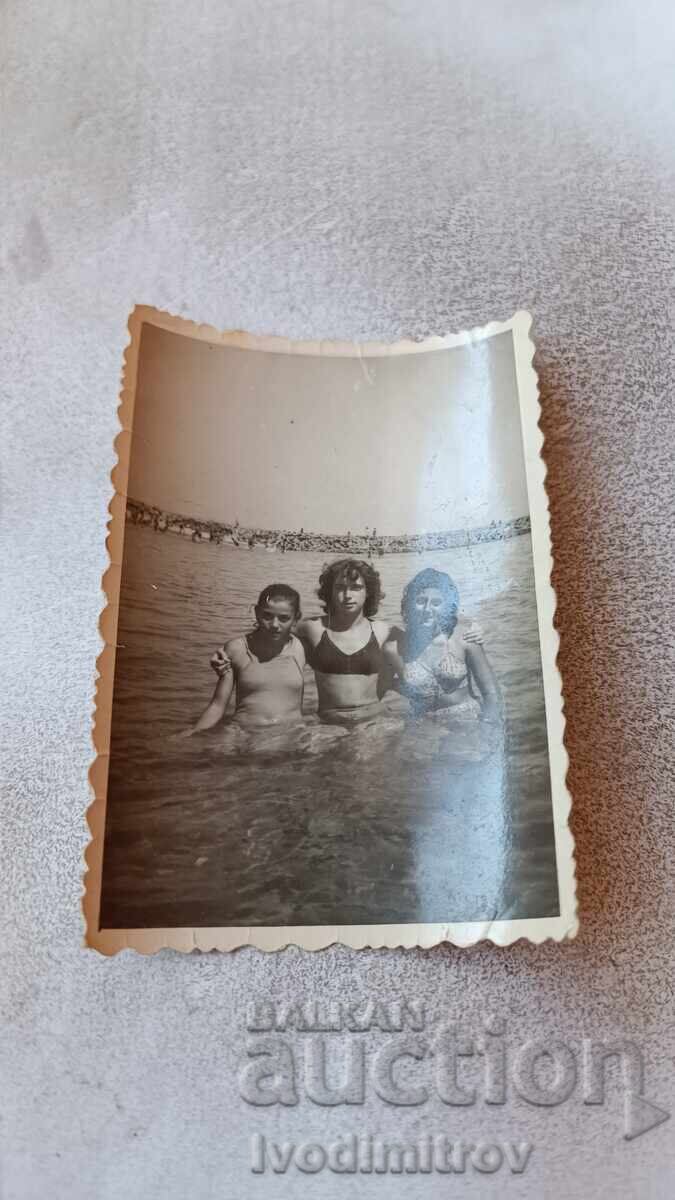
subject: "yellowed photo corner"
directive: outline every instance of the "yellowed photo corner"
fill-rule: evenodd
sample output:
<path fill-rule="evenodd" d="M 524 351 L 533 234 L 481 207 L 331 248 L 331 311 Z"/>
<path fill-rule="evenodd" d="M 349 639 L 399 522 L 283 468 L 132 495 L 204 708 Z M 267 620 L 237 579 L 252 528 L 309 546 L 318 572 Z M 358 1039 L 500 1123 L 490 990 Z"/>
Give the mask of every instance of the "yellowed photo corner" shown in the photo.
<path fill-rule="evenodd" d="M 126 948 L 148 955 L 166 947 L 181 951 L 229 951 L 248 945 L 264 951 L 277 951 L 291 944 L 313 952 L 337 943 L 354 948 L 429 948 L 444 942 L 463 948 L 485 940 L 504 947 L 524 938 L 537 944 L 549 939 L 559 941 L 574 937 L 578 929 L 575 883 L 574 842 L 568 822 L 572 802 L 566 783 L 568 760 L 564 744 L 565 729 L 561 679 L 557 664 L 559 639 L 553 624 L 556 602 L 551 580 L 552 552 L 537 377 L 533 362 L 535 347 L 530 335 L 532 319 L 529 313 L 519 310 L 510 320 L 455 334 L 392 343 L 372 342 L 290 341 L 281 337 L 252 335 L 241 331 L 222 332 L 143 305 L 131 313 L 119 409 L 120 431 L 115 441 L 117 463 L 111 474 L 114 493 L 110 504 L 107 545 L 110 562 L 102 580 L 107 602 L 99 621 L 104 647 L 98 659 L 93 738 L 95 757 L 89 776 L 94 798 L 86 814 L 92 838 L 87 848 L 83 911 L 86 928 L 85 944 L 108 956 Z M 365 358 L 417 354 L 468 345 L 511 331 L 513 339 L 531 527 L 550 764 L 560 914 L 554 917 L 452 923 L 319 926 L 99 929 L 99 916 L 116 643 L 131 441 L 141 329 L 145 323 L 182 336 L 224 346 L 295 355 Z"/>

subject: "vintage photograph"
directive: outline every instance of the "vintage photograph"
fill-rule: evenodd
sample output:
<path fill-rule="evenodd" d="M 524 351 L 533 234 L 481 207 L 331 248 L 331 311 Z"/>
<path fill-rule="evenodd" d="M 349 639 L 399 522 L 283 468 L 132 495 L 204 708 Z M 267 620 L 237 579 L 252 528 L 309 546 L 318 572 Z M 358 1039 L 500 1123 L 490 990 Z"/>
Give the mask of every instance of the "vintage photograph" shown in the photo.
<path fill-rule="evenodd" d="M 570 936 L 575 932 L 574 877 L 550 572 L 551 556 L 529 315 L 471 333 L 393 345 L 300 344 L 218 332 L 141 308 L 130 321 L 110 538 L 111 565 L 98 698 L 87 896 L 88 943 L 102 950 L 287 945 L 423 945 Z"/>

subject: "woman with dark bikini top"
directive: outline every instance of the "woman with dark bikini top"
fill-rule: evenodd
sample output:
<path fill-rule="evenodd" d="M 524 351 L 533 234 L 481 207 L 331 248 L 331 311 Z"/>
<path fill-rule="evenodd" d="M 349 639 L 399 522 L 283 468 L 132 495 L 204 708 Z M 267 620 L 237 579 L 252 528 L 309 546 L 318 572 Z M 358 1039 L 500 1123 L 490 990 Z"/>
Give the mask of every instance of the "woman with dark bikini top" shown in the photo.
<path fill-rule="evenodd" d="M 325 609 L 325 616 L 300 621 L 295 631 L 304 643 L 308 663 L 315 672 L 319 703 L 319 717 L 322 722 L 350 727 L 375 718 L 381 713 L 381 686 L 380 675 L 383 663 L 382 646 L 390 634 L 390 627 L 386 622 L 374 619 L 382 594 L 379 574 L 367 562 L 347 557 L 326 566 L 320 576 L 318 595 Z"/>

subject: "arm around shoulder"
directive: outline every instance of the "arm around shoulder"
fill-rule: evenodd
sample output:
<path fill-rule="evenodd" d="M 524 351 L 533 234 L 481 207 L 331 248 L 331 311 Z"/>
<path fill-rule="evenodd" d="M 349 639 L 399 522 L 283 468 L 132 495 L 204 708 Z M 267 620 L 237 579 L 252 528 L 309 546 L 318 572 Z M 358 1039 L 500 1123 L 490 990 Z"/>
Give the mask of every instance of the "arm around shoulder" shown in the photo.
<path fill-rule="evenodd" d="M 323 630 L 323 626 L 321 618 L 302 618 L 296 625 L 294 631 L 296 637 L 305 644 L 315 645 L 321 636 Z"/>

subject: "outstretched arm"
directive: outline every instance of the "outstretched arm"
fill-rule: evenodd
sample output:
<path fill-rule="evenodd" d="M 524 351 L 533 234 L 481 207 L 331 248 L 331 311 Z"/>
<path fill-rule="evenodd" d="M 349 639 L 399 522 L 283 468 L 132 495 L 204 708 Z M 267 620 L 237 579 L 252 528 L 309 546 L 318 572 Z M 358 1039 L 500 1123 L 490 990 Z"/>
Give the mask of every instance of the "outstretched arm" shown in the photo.
<path fill-rule="evenodd" d="M 482 644 L 474 643 L 466 643 L 466 661 L 479 689 L 483 706 L 483 718 L 490 720 L 502 720 L 502 706 L 500 690 L 497 681 Z"/>

